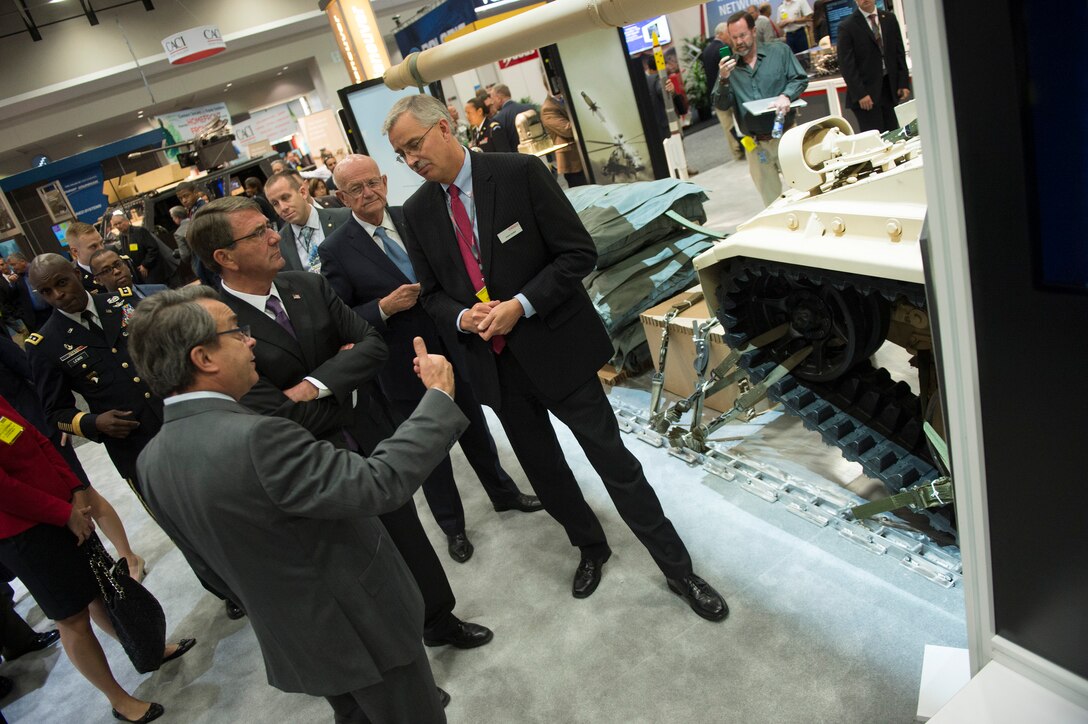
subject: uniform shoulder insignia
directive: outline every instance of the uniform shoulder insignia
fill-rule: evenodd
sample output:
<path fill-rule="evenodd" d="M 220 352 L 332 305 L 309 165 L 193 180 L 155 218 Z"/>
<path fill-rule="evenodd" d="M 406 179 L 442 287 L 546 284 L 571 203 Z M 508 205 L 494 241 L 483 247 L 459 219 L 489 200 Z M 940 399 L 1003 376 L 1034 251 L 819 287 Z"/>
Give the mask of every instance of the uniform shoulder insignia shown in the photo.
<path fill-rule="evenodd" d="M 490 128 L 501 128 L 500 124 L 496 121 L 491 121 L 489 127 Z"/>
<path fill-rule="evenodd" d="M 117 291 L 121 297 L 128 297 L 133 295 L 133 291 L 131 287 L 119 287 Z"/>
<path fill-rule="evenodd" d="M 27 344 L 36 345 L 44 339 L 42 335 L 38 333 L 33 333 L 25 339 Z"/>

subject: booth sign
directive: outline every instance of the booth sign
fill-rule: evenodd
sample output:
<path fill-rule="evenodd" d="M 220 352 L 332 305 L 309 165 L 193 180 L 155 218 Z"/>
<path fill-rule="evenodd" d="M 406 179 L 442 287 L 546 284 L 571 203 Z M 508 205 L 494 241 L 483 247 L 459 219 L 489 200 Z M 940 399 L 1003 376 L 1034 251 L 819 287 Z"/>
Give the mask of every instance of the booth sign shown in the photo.
<path fill-rule="evenodd" d="M 168 61 L 172 64 L 185 64 L 206 58 L 224 51 L 226 47 L 225 42 L 218 27 L 214 26 L 202 26 L 182 31 L 166 38 L 162 42 Z"/>

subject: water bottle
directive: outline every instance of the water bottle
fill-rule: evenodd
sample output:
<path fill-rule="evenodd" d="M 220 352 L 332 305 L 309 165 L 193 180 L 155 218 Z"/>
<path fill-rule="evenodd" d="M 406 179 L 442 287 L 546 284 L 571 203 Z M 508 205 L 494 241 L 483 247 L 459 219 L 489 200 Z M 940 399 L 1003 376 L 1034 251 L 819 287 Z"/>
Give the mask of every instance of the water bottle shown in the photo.
<path fill-rule="evenodd" d="M 781 109 L 776 111 L 771 136 L 776 139 L 781 138 L 783 134 L 786 111 Z"/>

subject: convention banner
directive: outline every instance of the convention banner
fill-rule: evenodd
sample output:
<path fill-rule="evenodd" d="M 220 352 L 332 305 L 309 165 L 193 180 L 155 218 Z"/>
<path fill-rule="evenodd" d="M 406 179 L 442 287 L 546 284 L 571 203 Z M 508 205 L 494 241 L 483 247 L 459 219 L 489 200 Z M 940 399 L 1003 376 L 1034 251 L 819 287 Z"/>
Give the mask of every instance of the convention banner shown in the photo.
<path fill-rule="evenodd" d="M 86 223 L 95 223 L 105 212 L 108 203 L 106 195 L 102 193 L 104 177 L 100 164 L 93 167 L 85 168 L 63 177 L 58 180 L 76 217 Z"/>
<path fill-rule="evenodd" d="M 295 117 L 291 112 L 287 104 L 283 104 L 267 109 L 252 113 L 249 119 L 235 125 L 233 129 L 239 143 L 248 144 L 261 140 L 267 140 L 274 143 L 291 136 L 298 132 L 298 125 Z"/>
<path fill-rule="evenodd" d="M 714 31 L 718 24 L 725 23 L 730 16 L 736 12 L 746 10 L 748 6 L 752 4 L 751 2 L 736 0 L 719 0 L 716 2 L 705 3 L 704 7 L 706 14 L 706 33 L 708 38 L 714 37 Z"/>
<path fill-rule="evenodd" d="M 402 57 L 407 57 L 411 52 L 437 46 L 445 36 L 475 22 L 476 16 L 473 0 L 448 0 L 394 34 Z"/>
<path fill-rule="evenodd" d="M 230 122 L 230 115 L 225 103 L 218 103 L 165 114 L 157 116 L 157 120 L 162 122 L 165 129 L 176 142 L 191 140 L 204 128 L 220 117 Z"/>
<path fill-rule="evenodd" d="M 499 67 L 502 69 L 508 68 L 540 57 L 539 50 L 535 48 L 534 50 L 508 58 L 500 59 L 498 62 Z"/>
<path fill-rule="evenodd" d="M 348 144 L 342 132 L 335 112 L 327 109 L 298 118 L 298 122 L 315 162 L 320 162 L 316 155 L 322 148 L 334 153 L 344 153 L 348 148 Z"/>

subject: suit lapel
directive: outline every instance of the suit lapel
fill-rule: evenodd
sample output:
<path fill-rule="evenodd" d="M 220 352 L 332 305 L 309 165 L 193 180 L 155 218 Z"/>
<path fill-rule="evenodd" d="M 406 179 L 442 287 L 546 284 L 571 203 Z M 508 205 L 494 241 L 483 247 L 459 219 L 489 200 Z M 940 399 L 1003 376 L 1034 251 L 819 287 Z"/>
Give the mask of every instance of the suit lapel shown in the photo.
<path fill-rule="evenodd" d="M 493 247 L 494 216 L 495 208 L 495 186 L 493 182 L 491 173 L 487 168 L 482 158 L 475 158 L 472 163 L 473 191 L 479 237 L 481 260 L 483 266 L 485 282 L 490 278 L 491 262 Z"/>
<path fill-rule="evenodd" d="M 240 324 L 248 324 L 251 328 L 251 333 L 253 337 L 261 342 L 273 345 L 298 359 L 304 365 L 306 360 L 299 342 L 284 330 L 276 321 L 246 302 L 223 290 L 221 294 L 226 304 L 235 312 Z"/>
<path fill-rule="evenodd" d="M 285 260 L 284 270 L 302 270 L 301 261 L 297 251 L 293 229 L 290 224 L 285 222 L 279 233 L 281 238 L 280 243 L 281 254 Z"/>
<path fill-rule="evenodd" d="M 319 317 L 310 308 L 319 302 L 314 294 L 305 292 L 300 285 L 282 277 L 277 277 L 276 286 L 287 314 L 293 320 L 292 324 L 298 337 L 297 343 L 303 353 L 305 362 L 308 368 L 312 369 L 318 367 L 316 330 L 315 325 L 309 322 Z"/>
<path fill-rule="evenodd" d="M 106 303 L 105 299 L 97 298 L 93 295 L 105 336 L 107 345 L 111 347 L 116 347 L 122 330 L 122 314 L 121 310 L 117 309 Z"/>
<path fill-rule="evenodd" d="M 409 283 L 401 270 L 393 263 L 379 246 L 379 241 L 375 239 L 356 221 L 352 219 L 348 246 L 357 253 L 370 265 L 375 267 L 383 273 L 394 278 L 403 284 Z M 403 240 L 405 236 L 398 226 L 398 232 Z"/>

